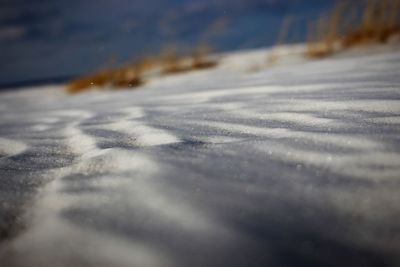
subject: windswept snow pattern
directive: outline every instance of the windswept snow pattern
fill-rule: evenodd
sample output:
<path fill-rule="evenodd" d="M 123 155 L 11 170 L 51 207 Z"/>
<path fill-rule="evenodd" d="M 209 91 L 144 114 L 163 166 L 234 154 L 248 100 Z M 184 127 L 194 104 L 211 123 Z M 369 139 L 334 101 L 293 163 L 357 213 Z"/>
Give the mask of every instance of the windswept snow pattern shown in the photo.
<path fill-rule="evenodd" d="M 400 266 L 400 53 L 394 51 L 351 58 L 334 58 L 322 61 L 280 66 L 253 73 L 246 73 L 225 68 L 164 78 L 149 83 L 143 90 L 119 92 L 93 92 L 68 98 L 54 88 L 0 93 L 0 230 L 3 241 L 0 246 L 0 261 L 9 266 L 136 266 L 144 267 L 229 266 Z"/>

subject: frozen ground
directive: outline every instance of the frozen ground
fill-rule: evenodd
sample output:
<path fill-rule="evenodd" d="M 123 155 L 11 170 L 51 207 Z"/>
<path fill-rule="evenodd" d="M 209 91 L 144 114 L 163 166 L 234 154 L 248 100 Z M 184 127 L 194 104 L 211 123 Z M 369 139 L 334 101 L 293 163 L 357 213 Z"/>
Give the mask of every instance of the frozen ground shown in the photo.
<path fill-rule="evenodd" d="M 259 66 L 253 62 L 266 60 L 264 52 L 257 51 L 227 57 L 219 69 L 156 79 L 138 91 L 94 92 L 70 97 L 53 87 L 0 93 L 0 236 L 0 266 L 137 266 L 141 267 L 260 266 L 400 266 L 400 53 L 398 49 L 302 63 L 297 60 L 254 72 Z"/>

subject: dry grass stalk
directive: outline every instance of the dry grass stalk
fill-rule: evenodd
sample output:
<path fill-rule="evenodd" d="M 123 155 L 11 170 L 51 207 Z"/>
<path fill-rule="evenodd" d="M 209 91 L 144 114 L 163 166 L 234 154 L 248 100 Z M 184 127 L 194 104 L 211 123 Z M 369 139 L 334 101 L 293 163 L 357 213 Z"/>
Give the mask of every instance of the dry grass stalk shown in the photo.
<path fill-rule="evenodd" d="M 191 62 L 192 60 L 191 66 L 191 70 L 198 70 L 210 68 L 217 66 L 217 62 L 209 59 L 208 60 L 207 56 L 210 52 L 210 51 L 209 47 L 205 45 L 201 45 L 193 49 L 192 53 Z"/>
<path fill-rule="evenodd" d="M 158 68 L 162 74 L 171 74 L 195 70 L 199 70 L 213 67 L 217 65 L 216 61 L 209 60 L 207 57 L 209 51 L 206 46 L 199 46 L 193 50 L 191 57 L 180 57 L 174 48 L 165 49 L 159 58 L 145 57 L 137 61 L 118 68 L 100 71 L 96 73 L 78 78 L 69 82 L 66 87 L 66 91 L 70 93 L 78 93 L 82 91 L 94 88 L 100 89 L 105 87 L 114 89 L 123 88 L 131 88 L 140 86 L 144 83 L 143 78 L 147 73 Z"/>
<path fill-rule="evenodd" d="M 183 61 L 175 49 L 169 48 L 170 49 L 166 49 L 162 52 L 161 59 L 161 72 L 164 74 L 169 74 L 178 73 L 183 71 L 182 61 Z"/>
<path fill-rule="evenodd" d="M 85 90 L 96 87 L 102 87 L 107 85 L 114 75 L 114 71 L 110 70 L 104 70 L 94 74 L 78 78 L 69 82 L 66 87 L 66 91 L 70 93 L 78 93 Z"/>
<path fill-rule="evenodd" d="M 182 57 L 178 56 L 176 52 L 172 50 L 168 51 L 164 55 L 162 61 L 162 74 L 171 74 L 191 71 L 196 70 L 200 70 L 215 67 L 218 62 L 210 60 L 206 57 L 209 52 L 208 46 L 202 45 L 193 49 L 190 57 Z"/>
<path fill-rule="evenodd" d="M 282 45 L 285 41 L 287 37 L 290 27 L 291 21 L 292 23 L 292 18 L 288 16 L 283 19 L 282 25 L 279 32 L 275 46 L 270 52 L 268 56 L 267 61 L 270 64 L 275 64 L 278 60 L 279 59 L 278 50 L 277 48 Z"/>
<path fill-rule="evenodd" d="M 309 31 L 309 36 L 317 36 L 308 42 L 306 54 L 309 57 L 317 58 L 326 56 L 346 48 L 372 43 L 386 43 L 393 35 L 400 34 L 400 24 L 399 20 L 400 8 L 400 0 L 368 0 L 363 3 L 364 5 L 360 14 L 358 11 L 360 5 L 346 5 L 342 3 L 337 4 L 329 16 L 320 18 L 317 23 L 310 27 Z M 345 23 L 350 20 L 354 13 L 359 13 L 354 23 L 349 24 Z"/>
<path fill-rule="evenodd" d="M 100 71 L 94 74 L 75 79 L 69 82 L 66 87 L 66 91 L 69 93 L 77 93 L 94 88 L 99 89 L 107 87 L 113 88 L 117 88 L 128 87 L 126 88 L 137 87 L 143 83 L 141 78 L 140 73 L 137 67 L 125 67 L 125 68 L 106 70 Z"/>

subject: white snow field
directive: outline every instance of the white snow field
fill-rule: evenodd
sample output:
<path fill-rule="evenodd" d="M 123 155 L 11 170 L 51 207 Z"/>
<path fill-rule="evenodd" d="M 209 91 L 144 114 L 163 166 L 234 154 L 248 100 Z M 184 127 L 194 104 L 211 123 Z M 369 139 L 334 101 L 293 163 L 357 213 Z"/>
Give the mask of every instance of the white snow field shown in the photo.
<path fill-rule="evenodd" d="M 59 86 L 0 92 L 0 266 L 54 267 L 85 266 L 148 267 L 291 266 L 400 266 L 400 50 L 395 47 L 363 53 L 349 53 L 317 61 L 303 61 L 296 56 L 275 66 L 260 68 L 267 56 L 263 50 L 227 55 L 217 69 L 158 78 L 135 91 L 95 91 L 73 96 L 65 95 Z"/>

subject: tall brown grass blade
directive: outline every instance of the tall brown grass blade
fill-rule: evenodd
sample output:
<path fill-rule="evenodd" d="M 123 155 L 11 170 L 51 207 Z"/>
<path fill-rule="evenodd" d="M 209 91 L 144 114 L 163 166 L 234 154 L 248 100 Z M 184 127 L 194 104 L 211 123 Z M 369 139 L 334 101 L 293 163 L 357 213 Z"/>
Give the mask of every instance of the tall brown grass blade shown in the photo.
<path fill-rule="evenodd" d="M 306 55 L 310 57 L 323 57 L 344 49 L 371 43 L 385 43 L 394 35 L 400 35 L 400 22 L 399 18 L 400 10 L 400 0 L 367 0 L 363 2 L 361 12 L 359 12 L 360 4 L 348 4 L 338 3 L 333 9 L 329 18 L 322 17 L 311 27 L 312 35 L 317 36 L 307 43 Z"/>

